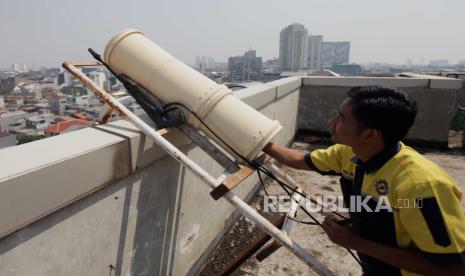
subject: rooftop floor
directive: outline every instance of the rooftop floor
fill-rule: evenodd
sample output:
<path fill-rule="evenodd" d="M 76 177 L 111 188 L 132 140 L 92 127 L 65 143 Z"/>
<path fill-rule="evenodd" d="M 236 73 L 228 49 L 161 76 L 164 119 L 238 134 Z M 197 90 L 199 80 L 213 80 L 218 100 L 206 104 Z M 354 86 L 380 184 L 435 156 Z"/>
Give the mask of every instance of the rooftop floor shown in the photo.
<path fill-rule="evenodd" d="M 290 237 L 302 246 L 315 257 L 337 275 L 361 275 L 361 269 L 354 259 L 350 256 L 347 250 L 331 242 L 326 235 L 321 227 L 313 225 L 307 225 L 293 222 Z M 211 275 L 220 271 L 246 246 L 262 233 L 254 224 L 241 215 L 235 224 L 221 242 L 204 267 L 200 275 Z M 258 262 L 253 255 L 237 269 L 231 275 L 318 275 L 285 248 L 280 248 L 262 262 Z M 465 153 L 459 149 L 455 150 L 443 151 L 422 148 L 417 150 L 440 166 L 455 179 L 461 190 L 465 192 Z M 309 191 L 321 194 L 341 195 L 338 176 L 322 176 L 315 172 L 297 170 L 283 166 L 283 170 L 295 180 L 300 183 Z M 317 148 L 326 147 L 325 143 L 310 144 L 301 142 L 294 142 L 293 147 L 303 151 L 311 151 Z M 269 195 L 287 195 L 275 182 L 266 181 L 266 189 Z M 264 192 L 262 188 L 253 199 L 251 204 L 262 212 Z M 310 221 L 304 212 L 300 211 L 295 219 L 303 221 Z M 324 214 L 316 213 L 315 217 L 320 221 L 324 219 Z M 465 212 L 465 202 L 462 198 L 462 207 Z"/>

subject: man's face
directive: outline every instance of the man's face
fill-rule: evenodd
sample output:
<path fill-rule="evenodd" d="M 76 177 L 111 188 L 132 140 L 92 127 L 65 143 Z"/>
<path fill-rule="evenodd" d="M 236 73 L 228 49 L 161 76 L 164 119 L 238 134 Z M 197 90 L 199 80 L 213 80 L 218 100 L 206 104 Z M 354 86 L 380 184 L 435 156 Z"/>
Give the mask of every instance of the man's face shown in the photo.
<path fill-rule="evenodd" d="M 353 118 L 352 113 L 352 108 L 350 103 L 347 98 L 340 106 L 338 109 L 338 115 L 333 118 L 329 120 L 329 124 L 330 132 L 332 136 L 332 140 L 336 143 L 346 145 L 352 147 L 361 145 L 361 135 L 357 121 Z"/>

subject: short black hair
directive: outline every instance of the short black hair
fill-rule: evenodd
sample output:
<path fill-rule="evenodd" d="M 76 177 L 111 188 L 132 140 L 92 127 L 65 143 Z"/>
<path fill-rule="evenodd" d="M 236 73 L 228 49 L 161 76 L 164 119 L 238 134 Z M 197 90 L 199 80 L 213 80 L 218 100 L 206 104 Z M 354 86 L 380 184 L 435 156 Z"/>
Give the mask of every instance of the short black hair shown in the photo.
<path fill-rule="evenodd" d="M 352 109 L 352 115 L 359 125 L 360 130 L 367 128 L 377 129 L 382 133 L 385 144 L 388 145 L 395 144 L 404 138 L 413 124 L 417 113 L 417 107 L 415 102 L 411 99 L 401 90 L 397 88 L 393 88 L 377 86 L 358 86 L 350 89 L 347 93 L 349 97 L 349 103 Z"/>

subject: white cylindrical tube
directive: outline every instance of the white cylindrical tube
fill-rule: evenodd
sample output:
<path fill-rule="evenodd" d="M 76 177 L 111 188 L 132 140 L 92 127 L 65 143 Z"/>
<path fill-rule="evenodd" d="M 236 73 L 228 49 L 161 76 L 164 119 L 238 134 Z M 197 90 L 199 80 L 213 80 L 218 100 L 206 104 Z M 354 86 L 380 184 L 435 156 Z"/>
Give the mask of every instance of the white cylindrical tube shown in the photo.
<path fill-rule="evenodd" d="M 185 105 L 195 112 L 217 135 L 242 156 L 250 160 L 254 158 L 263 148 L 282 128 L 278 121 L 273 121 L 249 106 L 233 95 L 231 90 L 224 85 L 220 85 L 178 60 L 151 41 L 140 30 L 126 29 L 117 34 L 110 40 L 105 49 L 104 58 L 107 64 L 116 72 L 127 76 L 141 85 L 165 103 L 179 102 Z M 222 143 L 200 124 L 193 116 L 188 116 L 188 123 L 204 132 L 217 142 Z M 232 153 L 229 149 L 224 149 Z"/>

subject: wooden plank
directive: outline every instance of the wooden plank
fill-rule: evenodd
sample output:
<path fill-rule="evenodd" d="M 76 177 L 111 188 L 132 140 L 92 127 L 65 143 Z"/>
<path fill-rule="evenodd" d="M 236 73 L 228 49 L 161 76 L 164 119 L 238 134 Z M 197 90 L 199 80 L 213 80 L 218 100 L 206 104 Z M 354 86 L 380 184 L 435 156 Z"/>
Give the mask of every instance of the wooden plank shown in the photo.
<path fill-rule="evenodd" d="M 251 243 L 235 258 L 229 263 L 225 269 L 216 275 L 227 275 L 231 273 L 243 263 L 259 249 L 271 239 L 271 236 L 266 233 L 264 233 L 261 235 Z M 281 216 L 271 221 L 276 227 L 281 228 L 284 222 L 284 216 Z"/>
<path fill-rule="evenodd" d="M 260 262 L 261 262 L 268 257 L 282 246 L 282 245 L 275 241 L 272 242 L 272 243 L 258 253 L 257 252 L 256 259 Z"/>
<path fill-rule="evenodd" d="M 241 166 L 241 169 L 235 173 L 226 178 L 227 179 L 210 192 L 210 195 L 216 200 L 217 200 L 233 189 L 242 182 L 248 177 L 255 172 L 255 169 L 249 166 Z M 257 158 L 257 161 L 262 164 L 268 162 L 271 158 L 269 155 L 263 154 Z"/>

